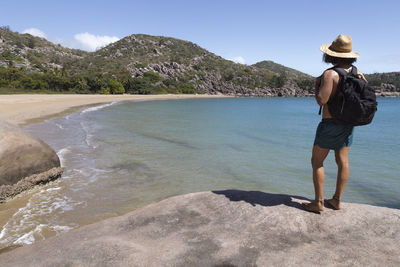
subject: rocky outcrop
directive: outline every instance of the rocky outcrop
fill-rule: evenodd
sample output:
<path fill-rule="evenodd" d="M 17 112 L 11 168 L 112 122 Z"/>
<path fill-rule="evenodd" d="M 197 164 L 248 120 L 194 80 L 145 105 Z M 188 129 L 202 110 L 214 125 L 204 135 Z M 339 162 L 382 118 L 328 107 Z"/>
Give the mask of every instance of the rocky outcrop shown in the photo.
<path fill-rule="evenodd" d="M 379 96 L 384 97 L 400 97 L 400 92 L 388 92 L 383 91 L 375 93 Z"/>
<path fill-rule="evenodd" d="M 396 88 L 396 86 L 392 84 L 387 84 L 383 83 L 379 86 L 373 86 L 374 89 L 377 96 L 388 97 L 400 97 L 400 88 Z"/>
<path fill-rule="evenodd" d="M 398 247 L 400 240 L 400 210 L 359 204 L 344 203 L 344 210 L 338 211 L 328 209 L 320 215 L 307 212 L 302 209 L 300 203 L 305 198 L 279 194 L 272 194 L 255 191 L 226 190 L 222 191 L 195 193 L 170 198 L 119 217 L 109 219 L 42 241 L 0 255 L 1 266 L 173 266 L 400 266 Z"/>
<path fill-rule="evenodd" d="M 80 50 L 65 48 L 60 45 L 57 45 L 42 38 L 33 36 L 29 34 L 21 34 L 12 31 L 8 28 L 3 26 L 4 27 L 0 27 L 0 54 L 3 54 L 0 58 L 0 66 L 6 67 L 10 65 L 19 68 L 23 68 L 32 71 L 43 71 L 43 67 L 50 69 L 62 69 L 63 65 L 67 62 L 80 59 L 88 53 Z"/>
<path fill-rule="evenodd" d="M 0 186 L 0 203 L 4 202 L 8 199 L 12 198 L 24 191 L 28 190 L 38 185 L 45 184 L 51 181 L 58 179 L 61 175 L 64 170 L 60 167 L 56 167 L 44 172 L 26 177 L 19 181 L 15 184 L 11 185 L 4 185 Z"/>
<path fill-rule="evenodd" d="M 24 178 L 37 174 L 40 174 L 48 171 L 54 168 L 60 167 L 60 162 L 58 156 L 52 148 L 40 140 L 23 132 L 17 127 L 5 122 L 0 122 L 0 186 L 10 185 L 14 185 Z M 39 180 L 45 180 L 43 177 Z M 54 176 L 52 173 L 50 176 Z"/>

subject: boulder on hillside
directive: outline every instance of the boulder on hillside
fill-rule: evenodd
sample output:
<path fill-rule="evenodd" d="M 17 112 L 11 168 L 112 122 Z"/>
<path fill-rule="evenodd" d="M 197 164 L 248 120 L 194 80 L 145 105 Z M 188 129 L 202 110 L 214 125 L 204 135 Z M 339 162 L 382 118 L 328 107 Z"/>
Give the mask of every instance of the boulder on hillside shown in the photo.
<path fill-rule="evenodd" d="M 121 216 L 90 225 L 29 245 L 1 254 L 0 261 L 3 267 L 12 266 L 192 266 L 400 266 L 400 256 L 398 246 L 400 239 L 400 210 L 360 204 L 343 203 L 344 210 L 336 211 L 328 209 L 320 215 L 304 211 L 299 203 L 305 198 L 279 194 L 272 194 L 255 191 L 226 190 L 222 191 L 194 193 L 173 197 Z"/>
<path fill-rule="evenodd" d="M 49 171 L 54 168 L 58 168 L 58 172 L 60 172 L 60 161 L 55 151 L 49 146 L 40 140 L 21 131 L 22 130 L 15 126 L 5 122 L 0 122 L 0 187 L 14 185 L 26 177 L 31 177 L 33 175 L 38 175 Z M 42 182 L 46 180 L 42 174 L 40 179 Z M 54 171 L 50 173 L 54 177 Z"/>

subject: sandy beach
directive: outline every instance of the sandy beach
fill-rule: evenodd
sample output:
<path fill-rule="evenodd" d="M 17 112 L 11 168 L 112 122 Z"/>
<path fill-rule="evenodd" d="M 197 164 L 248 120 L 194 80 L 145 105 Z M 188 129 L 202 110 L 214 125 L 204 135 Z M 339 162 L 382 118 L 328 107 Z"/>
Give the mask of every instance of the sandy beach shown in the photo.
<path fill-rule="evenodd" d="M 174 95 L 170 94 L 164 95 L 130 95 L 126 94 L 122 95 L 60 95 L 56 94 L 52 95 L 40 94 L 20 94 L 16 95 L 0 95 L 0 119 L 10 123 L 22 126 L 31 123 L 37 123 L 50 118 L 64 115 L 77 110 L 85 106 L 96 105 L 118 101 L 135 100 L 157 100 L 172 99 L 195 98 L 204 98 L 227 97 L 220 95 Z"/>

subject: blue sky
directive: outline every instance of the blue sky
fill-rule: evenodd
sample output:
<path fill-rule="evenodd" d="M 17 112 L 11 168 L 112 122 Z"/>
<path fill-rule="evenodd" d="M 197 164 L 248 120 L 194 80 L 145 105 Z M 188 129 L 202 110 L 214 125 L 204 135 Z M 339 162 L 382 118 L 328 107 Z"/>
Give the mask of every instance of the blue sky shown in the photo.
<path fill-rule="evenodd" d="M 263 60 L 271 60 L 313 75 L 318 75 L 329 66 L 321 61 L 322 54 L 319 50 L 320 45 L 332 42 L 334 38 L 340 34 L 352 35 L 353 40 L 353 50 L 360 53 L 361 57 L 356 64 L 364 73 L 400 71 L 400 1 L 389 0 L 372 1 L 368 0 L 326 1 L 299 0 L 255 1 L 214 0 L 190 1 L 173 0 L 157 1 L 127 1 L 123 0 L 105 1 L 100 0 L 94 1 L 75 0 L 63 1 L 51 0 L 21 1 L 0 0 L 0 26 L 9 25 L 12 31 L 27 32 L 44 36 L 48 40 L 65 46 L 89 50 L 132 34 L 139 33 L 168 36 L 191 41 L 212 52 L 227 59 L 232 59 L 250 65 Z"/>

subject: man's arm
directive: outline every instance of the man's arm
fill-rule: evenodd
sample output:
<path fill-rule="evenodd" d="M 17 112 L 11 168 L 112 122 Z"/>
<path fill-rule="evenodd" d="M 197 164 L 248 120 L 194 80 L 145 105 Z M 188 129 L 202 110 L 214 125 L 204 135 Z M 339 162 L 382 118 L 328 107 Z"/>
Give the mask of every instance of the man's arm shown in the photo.
<path fill-rule="evenodd" d="M 316 90 L 316 96 L 315 96 L 317 103 L 321 106 L 327 103 L 330 97 L 332 91 L 333 85 L 333 78 L 338 74 L 334 71 L 332 70 L 328 70 L 324 72 L 322 76 L 320 85 L 318 90 Z"/>

